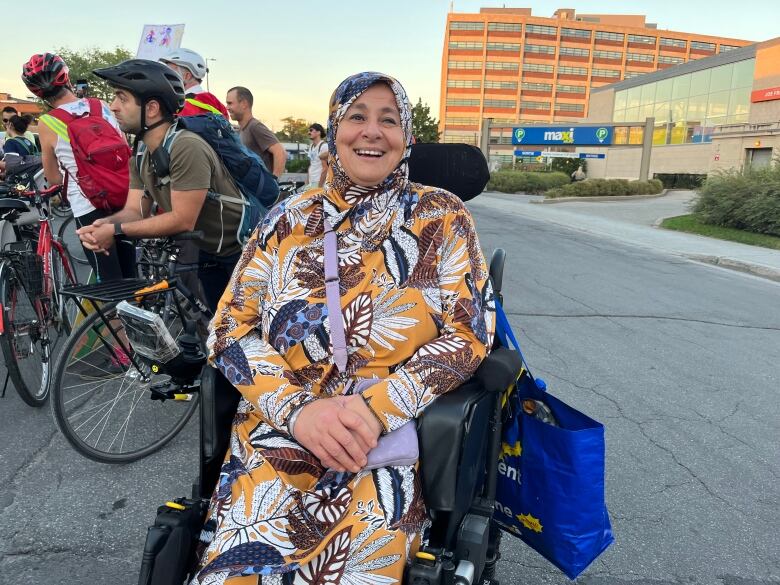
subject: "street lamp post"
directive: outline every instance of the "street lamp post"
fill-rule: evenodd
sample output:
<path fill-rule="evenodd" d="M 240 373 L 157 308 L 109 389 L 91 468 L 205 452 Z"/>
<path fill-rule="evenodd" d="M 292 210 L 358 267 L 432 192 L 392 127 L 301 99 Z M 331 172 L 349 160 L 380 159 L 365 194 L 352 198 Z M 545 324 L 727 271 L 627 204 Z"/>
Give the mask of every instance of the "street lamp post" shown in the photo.
<path fill-rule="evenodd" d="M 214 58 L 205 58 L 206 64 L 206 78 L 207 92 L 211 93 L 210 92 L 209 81 L 209 61 L 216 61 L 216 59 Z"/>

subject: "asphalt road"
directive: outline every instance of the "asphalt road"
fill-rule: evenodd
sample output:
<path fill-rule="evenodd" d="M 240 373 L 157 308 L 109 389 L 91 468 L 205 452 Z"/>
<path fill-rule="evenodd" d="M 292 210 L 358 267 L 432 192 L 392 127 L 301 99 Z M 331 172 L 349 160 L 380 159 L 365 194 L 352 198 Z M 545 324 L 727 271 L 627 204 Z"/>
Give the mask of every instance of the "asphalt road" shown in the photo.
<path fill-rule="evenodd" d="M 486 254 L 501 245 L 508 253 L 504 287 L 507 309 L 531 366 L 556 395 L 606 424 L 608 460 L 607 497 L 617 541 L 578 581 L 588 585 L 640 585 L 691 584 L 750 585 L 780 582 L 780 403 L 776 396 L 780 385 L 780 287 L 777 283 L 622 244 L 614 240 L 523 217 L 519 203 L 515 214 L 491 209 L 490 197 L 471 203 Z M 11 388 L 0 405 L 0 584 L 135 584 L 145 530 L 161 501 L 187 493 L 195 472 L 197 424 L 193 423 L 162 452 L 129 466 L 108 466 L 90 462 L 72 451 L 58 434 L 48 409 L 34 410 L 24 405 Z M 541 557 L 518 542 L 505 537 L 499 573 L 503 583 L 543 584 L 568 582 Z"/>

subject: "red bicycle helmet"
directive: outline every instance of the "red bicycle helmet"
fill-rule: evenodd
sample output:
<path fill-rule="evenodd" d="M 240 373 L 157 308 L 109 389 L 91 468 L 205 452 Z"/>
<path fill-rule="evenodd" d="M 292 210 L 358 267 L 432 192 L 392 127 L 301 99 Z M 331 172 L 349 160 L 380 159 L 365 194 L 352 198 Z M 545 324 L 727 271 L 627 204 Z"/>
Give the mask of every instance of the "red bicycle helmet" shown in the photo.
<path fill-rule="evenodd" d="M 50 53 L 34 54 L 23 66 L 22 79 L 29 90 L 41 99 L 47 99 L 57 94 L 61 88 L 70 86 L 69 71 L 68 67 L 60 56 Z"/>

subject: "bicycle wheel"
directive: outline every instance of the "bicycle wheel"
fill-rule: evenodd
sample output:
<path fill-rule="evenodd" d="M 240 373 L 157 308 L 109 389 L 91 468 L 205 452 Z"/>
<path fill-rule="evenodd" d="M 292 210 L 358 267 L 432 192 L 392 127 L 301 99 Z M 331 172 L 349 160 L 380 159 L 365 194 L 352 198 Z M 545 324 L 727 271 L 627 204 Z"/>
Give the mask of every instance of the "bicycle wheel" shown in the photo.
<path fill-rule="evenodd" d="M 73 261 L 81 265 L 89 266 L 85 251 L 76 233 L 75 216 L 69 215 L 62 223 L 57 232 L 59 240 L 67 249 Z"/>
<path fill-rule="evenodd" d="M 171 380 L 169 376 L 154 373 L 145 365 L 141 365 L 140 371 L 130 364 L 127 356 L 117 350 L 119 343 L 104 320 L 94 311 L 88 315 L 67 341 L 60 356 L 52 387 L 52 407 L 55 419 L 64 436 L 79 453 L 93 460 L 106 463 L 123 463 L 137 460 L 157 451 L 172 439 L 185 425 L 197 408 L 198 393 L 190 393 L 187 400 L 153 400 L 150 386 Z M 124 335 L 124 328 L 117 315 L 115 302 L 100 308 L 120 337 Z M 175 339 L 182 333 L 184 326 L 179 314 L 172 311 L 165 323 Z M 141 364 L 140 358 L 131 349 L 131 355 Z"/>
<path fill-rule="evenodd" d="M 0 270 L 0 301 L 2 308 L 0 312 L 0 344 L 9 376 L 22 400 L 30 406 L 41 407 L 49 397 L 50 350 L 42 323 L 40 300 L 32 301 L 22 286 L 10 263 L 5 263 Z"/>

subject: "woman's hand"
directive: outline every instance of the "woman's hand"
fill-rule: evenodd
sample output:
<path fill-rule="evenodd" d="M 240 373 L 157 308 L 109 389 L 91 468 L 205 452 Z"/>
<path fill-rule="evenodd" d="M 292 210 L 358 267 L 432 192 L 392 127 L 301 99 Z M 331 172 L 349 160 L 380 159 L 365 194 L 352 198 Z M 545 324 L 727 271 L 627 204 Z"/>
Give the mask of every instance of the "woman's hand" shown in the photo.
<path fill-rule="evenodd" d="M 337 396 L 336 397 L 317 400 L 302 407 L 295 423 L 295 439 L 304 447 L 313 453 L 321 462 L 323 466 L 339 471 L 348 471 L 356 473 L 367 464 L 367 454 L 377 443 L 379 422 L 374 418 L 376 427 L 371 427 L 371 421 L 354 410 L 353 398 L 363 401 L 359 396 L 353 397 Z M 368 412 L 369 417 L 373 417 L 364 402 L 363 406 Z"/>
<path fill-rule="evenodd" d="M 378 438 L 383 430 L 382 425 L 377 417 L 368 406 L 364 398 L 358 394 L 343 397 L 345 407 L 359 415 L 364 419 L 369 426 L 374 437 Z"/>

